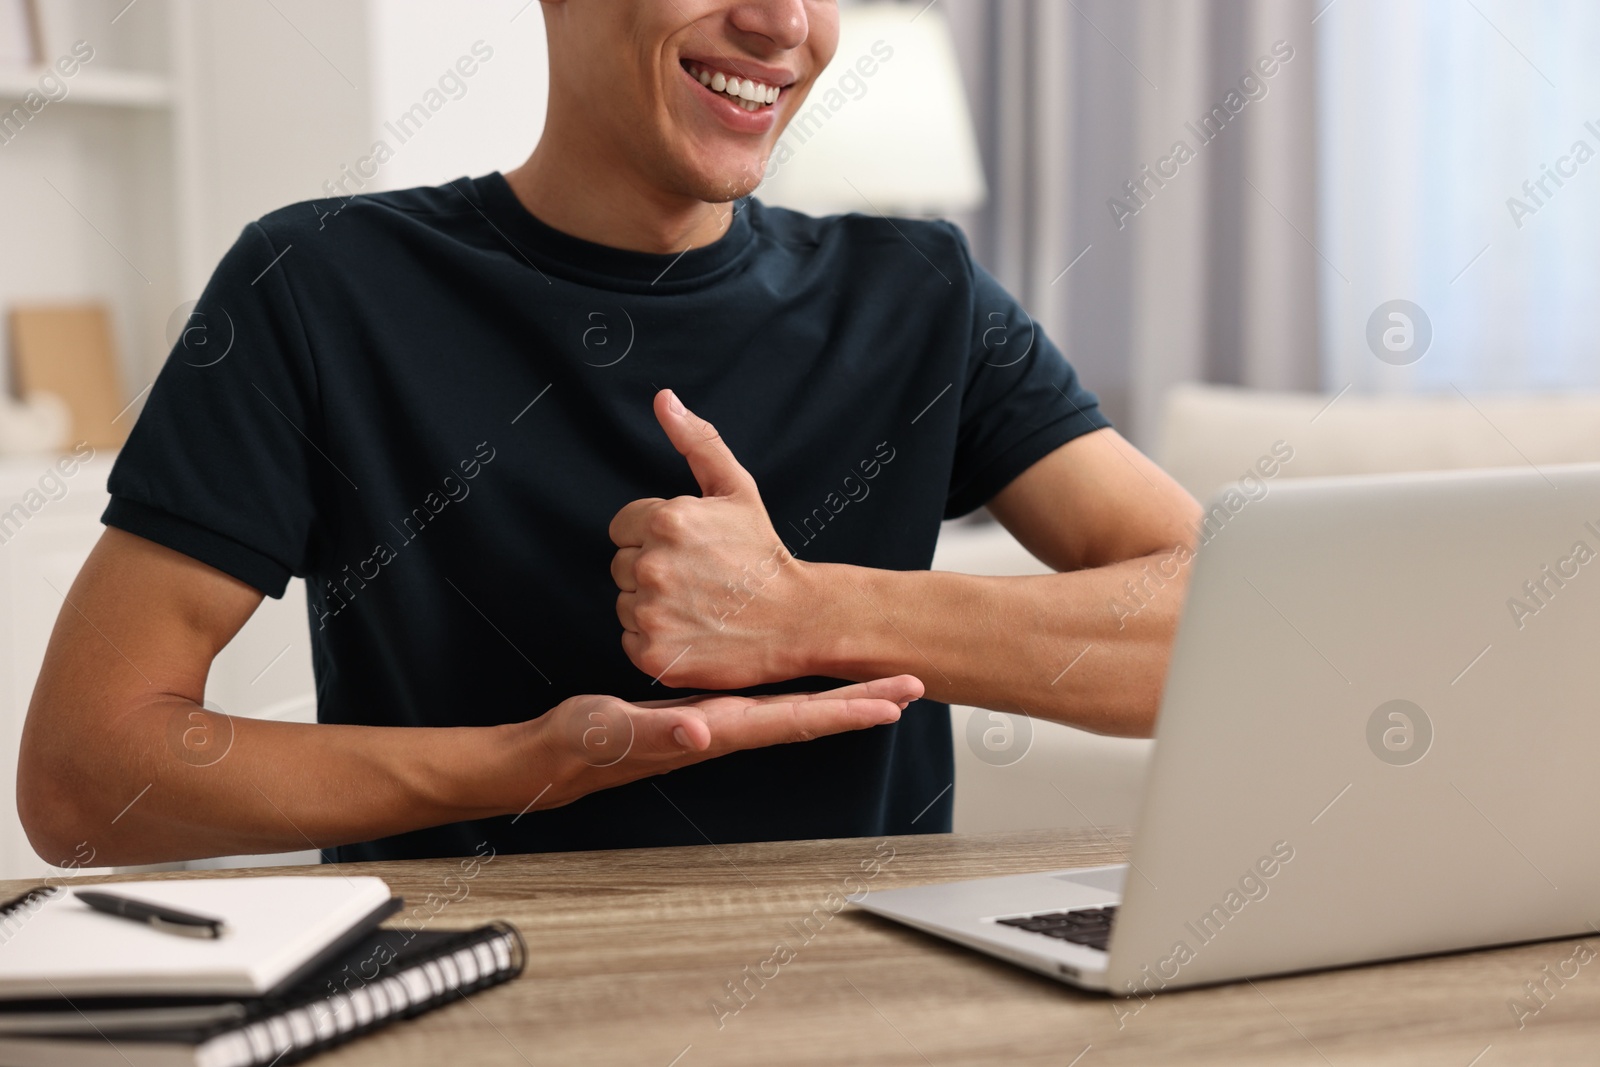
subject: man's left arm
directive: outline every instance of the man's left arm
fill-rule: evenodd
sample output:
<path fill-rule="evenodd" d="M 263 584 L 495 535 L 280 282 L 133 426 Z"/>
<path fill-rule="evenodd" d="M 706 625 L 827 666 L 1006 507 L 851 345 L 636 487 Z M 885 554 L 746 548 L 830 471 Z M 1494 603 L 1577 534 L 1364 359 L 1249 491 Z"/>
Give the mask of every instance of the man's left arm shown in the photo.
<path fill-rule="evenodd" d="M 1105 734 L 1148 736 L 1153 727 L 1193 554 L 1200 507 L 1187 492 L 1110 428 L 1093 431 L 1062 445 L 1019 475 L 988 504 L 993 513 L 1034 555 L 1059 573 L 996 578 L 935 571 L 894 571 L 802 561 L 787 554 L 771 525 L 757 487 L 712 427 L 664 392 L 656 400 L 656 415 L 701 484 L 702 497 L 636 501 L 619 512 L 610 531 L 619 548 L 613 565 L 625 649 L 636 666 L 676 687 L 735 688 L 815 674 L 856 681 L 908 672 L 923 680 L 930 699 L 1029 714 Z"/>
<path fill-rule="evenodd" d="M 895 663 L 924 680 L 930 699 L 1027 714 L 1106 734 L 1147 737 L 1153 729 L 1193 554 L 1200 507 L 1186 491 L 1109 427 L 1083 435 L 1059 447 L 1022 473 L 989 503 L 990 510 L 1024 547 L 1059 574 L 1004 577 L 977 576 L 938 571 L 885 571 L 827 563 L 806 568 L 805 579 L 817 582 L 833 612 L 817 621 L 821 674 L 845 678 L 868 677 L 874 664 Z"/>

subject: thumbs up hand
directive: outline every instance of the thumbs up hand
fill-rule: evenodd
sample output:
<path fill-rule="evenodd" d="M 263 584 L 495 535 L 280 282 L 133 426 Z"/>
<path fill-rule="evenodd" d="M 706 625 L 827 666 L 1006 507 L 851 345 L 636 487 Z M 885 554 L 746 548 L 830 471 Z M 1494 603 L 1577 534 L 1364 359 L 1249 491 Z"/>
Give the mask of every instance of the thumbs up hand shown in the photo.
<path fill-rule="evenodd" d="M 654 399 L 654 413 L 673 446 L 685 457 L 703 495 L 635 500 L 620 510 L 609 526 L 610 539 L 619 547 L 610 568 L 619 592 L 617 604 L 624 650 L 638 668 L 668 687 L 732 689 L 812 674 L 800 660 L 791 630 L 806 613 L 807 566 L 788 552 L 773 528 L 753 477 L 743 468 L 712 425 L 685 408 L 671 390 L 661 390 Z"/>

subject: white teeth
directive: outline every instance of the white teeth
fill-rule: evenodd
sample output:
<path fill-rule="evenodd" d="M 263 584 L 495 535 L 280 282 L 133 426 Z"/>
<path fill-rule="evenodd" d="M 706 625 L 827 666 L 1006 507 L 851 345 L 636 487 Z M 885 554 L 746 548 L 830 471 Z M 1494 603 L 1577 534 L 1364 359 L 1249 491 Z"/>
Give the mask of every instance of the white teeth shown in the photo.
<path fill-rule="evenodd" d="M 689 71 L 700 83 L 715 92 L 726 93 L 747 110 L 753 111 L 776 102 L 782 93 L 778 87 L 764 84 L 751 79 L 734 76 L 691 65 Z"/>

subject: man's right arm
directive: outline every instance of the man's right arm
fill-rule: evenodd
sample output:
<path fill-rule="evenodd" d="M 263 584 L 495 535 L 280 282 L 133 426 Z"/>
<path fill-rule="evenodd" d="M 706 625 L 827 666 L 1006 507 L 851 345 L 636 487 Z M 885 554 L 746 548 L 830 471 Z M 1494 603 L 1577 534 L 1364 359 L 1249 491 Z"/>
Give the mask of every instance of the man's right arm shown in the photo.
<path fill-rule="evenodd" d="M 78 865 L 91 849 L 95 865 L 131 865 L 221 855 L 284 852 L 369 840 L 439 824 L 557 806 L 594 791 L 734 751 L 891 722 L 923 689 L 915 678 L 882 679 L 829 694 L 751 699 L 722 697 L 670 707 L 643 708 L 602 696 L 573 697 L 541 717 L 499 726 L 427 728 L 296 724 L 224 716 L 203 709 L 205 682 L 212 660 L 245 623 L 263 598 L 253 587 L 169 548 L 110 527 L 84 564 L 57 619 L 24 727 L 17 776 L 18 812 L 35 852 L 55 866 Z M 592 739 L 622 750 L 585 752 Z"/>

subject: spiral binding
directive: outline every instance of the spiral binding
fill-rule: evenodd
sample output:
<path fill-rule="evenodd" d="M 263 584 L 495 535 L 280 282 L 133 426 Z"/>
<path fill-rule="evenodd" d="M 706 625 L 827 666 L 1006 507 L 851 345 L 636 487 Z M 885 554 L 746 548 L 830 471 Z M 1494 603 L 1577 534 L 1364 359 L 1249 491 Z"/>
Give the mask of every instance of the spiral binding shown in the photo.
<path fill-rule="evenodd" d="M 0 904 L 0 920 L 9 919 L 22 910 L 32 910 L 45 900 L 62 892 L 62 886 L 39 886 L 28 889 L 20 895 Z"/>
<path fill-rule="evenodd" d="M 358 990 L 311 998 L 282 999 L 273 1003 L 261 1017 L 218 1033 L 200 1043 L 198 1061 L 205 1067 L 257 1067 L 268 1064 L 285 1065 L 300 1062 L 320 1052 L 361 1036 L 398 1019 L 410 1018 L 481 989 L 510 980 L 521 973 L 526 963 L 526 945 L 519 931 L 508 923 L 496 921 L 449 939 L 364 983 Z M 366 995 L 369 1018 L 345 1030 L 332 1023 L 332 1033 L 323 1034 L 315 1008 L 324 1007 L 323 1022 L 337 1014 L 325 1009 L 344 1000 L 344 1010 L 356 1012 L 356 994 Z M 467 980 L 456 957 L 465 952 L 472 957 L 475 976 Z M 427 991 L 414 995 L 406 977 L 414 976 Z M 483 966 L 482 955 L 487 955 L 492 966 Z M 495 948 L 504 950 L 504 960 Z"/>
<path fill-rule="evenodd" d="M 200 1042 L 197 1059 L 205 1067 L 252 1067 L 293 1064 L 370 1032 L 394 1020 L 410 1018 L 484 988 L 510 980 L 523 972 L 528 953 L 520 932 L 509 923 L 498 921 L 468 930 L 406 960 L 403 965 L 380 973 L 353 993 L 341 992 L 326 996 L 266 1000 L 262 1016 L 218 1032 Z M 342 1031 L 335 1023 L 330 1034 L 322 1035 L 313 1009 L 334 1004 L 343 999 L 354 1012 L 356 993 L 366 994 L 369 1019 Z M 64 891 L 61 886 L 38 886 L 0 904 L 0 942 L 7 936 L 5 922 Z M 474 977 L 467 979 L 456 957 L 465 952 L 471 956 Z M 414 996 L 405 978 L 415 975 L 426 989 Z M 263 1046 L 251 1039 L 263 1031 L 269 1036 Z M 479 948 L 484 949 L 491 966 L 485 966 Z M 382 1012 L 378 1012 L 380 989 Z M 504 959 L 494 949 L 502 948 Z"/>

